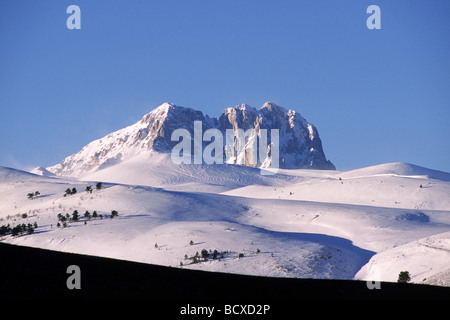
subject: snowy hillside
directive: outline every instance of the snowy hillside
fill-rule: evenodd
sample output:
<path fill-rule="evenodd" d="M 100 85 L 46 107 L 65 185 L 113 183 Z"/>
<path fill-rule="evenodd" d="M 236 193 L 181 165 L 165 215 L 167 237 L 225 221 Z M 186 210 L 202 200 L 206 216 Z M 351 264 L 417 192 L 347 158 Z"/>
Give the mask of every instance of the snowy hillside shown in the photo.
<path fill-rule="evenodd" d="M 227 192 L 228 195 L 240 195 L 266 199 L 270 198 L 277 199 L 313 201 L 320 202 L 351 204 L 381 207 L 413 209 L 446 210 L 450 207 L 450 194 L 449 173 L 442 172 L 404 163 L 391 163 L 343 172 L 336 171 L 312 172 L 309 178 L 299 182 L 290 183 L 276 189 L 263 186 L 248 186 Z M 289 171 L 280 170 L 280 173 L 289 174 Z"/>
<path fill-rule="evenodd" d="M 395 281 L 400 271 L 409 270 L 413 282 L 450 286 L 450 199 L 450 182 L 447 174 L 408 164 L 387 164 L 345 172 L 318 170 L 280 170 L 279 175 L 261 176 L 259 169 L 234 165 L 173 165 L 164 154 L 148 152 L 132 159 L 78 178 L 38 175 L 8 168 L 0 168 L 0 226 L 37 225 L 30 234 L 25 230 L 15 236 L 3 234 L 0 241 L 22 245 L 193 269 L 284 277 L 384 280 Z M 79 213 L 78 221 L 72 221 L 75 209 Z M 104 182 L 101 189 L 96 188 L 97 182 Z M 118 211 L 118 216 L 112 216 L 112 210 Z"/>
<path fill-rule="evenodd" d="M 234 189 L 250 185 L 275 185 L 284 183 L 285 181 L 298 180 L 298 178 L 283 174 L 277 175 L 261 175 L 259 169 L 251 167 L 224 164 L 220 165 L 209 165 L 181 164 L 177 165 L 172 162 L 169 154 L 165 153 L 150 152 L 143 153 L 127 161 L 124 161 L 114 166 L 93 172 L 82 176 L 82 180 L 94 180 L 135 185 L 147 185 L 166 188 L 172 190 L 178 190 L 212 192 L 220 192 Z"/>
<path fill-rule="evenodd" d="M 47 169 L 40 166 L 39 166 L 30 171 L 32 173 L 38 175 L 50 177 L 55 176 L 55 174 L 47 170 Z"/>

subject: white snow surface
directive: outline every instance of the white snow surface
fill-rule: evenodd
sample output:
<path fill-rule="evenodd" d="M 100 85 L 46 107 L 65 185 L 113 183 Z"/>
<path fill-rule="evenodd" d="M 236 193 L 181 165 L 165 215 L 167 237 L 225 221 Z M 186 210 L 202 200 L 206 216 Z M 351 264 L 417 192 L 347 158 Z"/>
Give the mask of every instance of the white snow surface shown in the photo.
<path fill-rule="evenodd" d="M 175 165 L 170 160 L 170 155 L 150 151 L 128 160 L 77 178 L 48 176 L 41 169 L 39 175 L 0 166 L 0 225 L 39 224 L 33 235 L 2 236 L 0 241 L 27 246 L 184 268 L 244 274 L 285 277 L 396 281 L 400 271 L 409 270 L 413 282 L 450 286 L 450 174 L 405 163 L 391 163 L 344 172 L 317 170 L 280 170 L 277 175 L 262 176 L 259 169 L 235 165 Z M 57 227 L 59 213 L 71 215 L 77 209 L 81 217 L 79 222 L 69 222 L 67 228 Z M 208 260 L 192 263 L 192 257 L 204 249 L 212 251 Z M 87 209 L 92 214 L 95 209 L 104 219 L 83 217 Z M 77 194 L 64 196 L 65 189 L 76 187 Z M 40 195 L 32 199 L 27 199 L 27 193 L 39 191 Z M 110 219 L 111 210 L 119 211 L 118 217 Z M 101 191 L 95 188 L 96 182 L 104 182 Z M 92 194 L 84 190 L 89 184 L 94 188 Z M 212 259 L 213 250 L 218 250 L 218 259 Z"/>

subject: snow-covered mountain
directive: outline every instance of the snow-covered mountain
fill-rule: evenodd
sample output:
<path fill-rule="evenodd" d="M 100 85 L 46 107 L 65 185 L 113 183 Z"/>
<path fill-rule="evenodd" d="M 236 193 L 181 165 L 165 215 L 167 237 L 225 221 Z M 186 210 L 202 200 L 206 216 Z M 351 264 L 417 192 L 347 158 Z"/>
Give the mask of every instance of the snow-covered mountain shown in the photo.
<path fill-rule="evenodd" d="M 249 141 L 254 141 L 263 128 L 269 131 L 275 129 L 279 129 L 279 168 L 290 168 L 335 169 L 334 165 L 326 159 L 317 129 L 294 110 L 288 110 L 274 104 L 267 102 L 258 110 L 245 104 L 225 109 L 219 119 L 209 117 L 200 111 L 172 104 L 165 103 L 148 113 L 137 123 L 112 133 L 85 146 L 81 151 L 66 158 L 61 163 L 48 168 L 48 171 L 57 175 L 80 177 L 93 172 L 101 170 L 148 152 L 169 153 L 178 142 L 171 139 L 173 132 L 177 129 L 186 129 L 194 140 L 194 121 L 201 121 L 202 127 L 202 133 L 209 129 L 217 129 L 226 137 L 226 129 L 233 129 L 239 139 L 237 129 L 247 130 L 253 128 L 252 134 L 243 142 L 236 142 L 233 146 L 236 155 L 231 163 L 258 167 L 271 164 L 256 161 L 252 163 L 249 158 L 250 150 L 253 146 Z M 266 154 L 270 153 L 270 135 L 268 135 Z M 226 143 L 224 138 L 223 145 L 225 163 L 226 149 Z M 239 143 L 246 145 L 242 151 L 238 148 Z M 208 143 L 203 141 L 203 150 Z"/>
<path fill-rule="evenodd" d="M 244 130 L 254 129 L 255 135 L 261 129 L 266 129 L 269 133 L 271 129 L 279 129 L 279 145 L 280 168 L 296 169 L 301 168 L 335 170 L 334 166 L 330 161 L 326 159 L 318 132 L 315 126 L 308 122 L 298 113 L 294 110 L 288 110 L 275 104 L 267 101 L 259 110 L 244 104 L 243 105 L 225 109 L 218 121 L 220 124 L 219 129 L 224 132 L 227 128 L 235 130 L 239 128 Z M 247 158 L 245 163 L 248 163 Z"/>
<path fill-rule="evenodd" d="M 409 271 L 412 282 L 450 286 L 450 173 L 430 169 L 407 163 L 388 163 L 343 172 L 339 171 L 325 158 L 317 129 L 295 112 L 267 102 L 260 110 L 244 105 L 226 109 L 218 119 L 209 117 L 193 109 L 164 104 L 144 116 L 141 121 L 92 142 L 60 164 L 46 169 L 38 167 L 31 173 L 0 166 L 0 241 L 21 245 L 192 269 L 266 276 L 285 277 L 395 281 L 400 271 Z M 248 140 L 255 139 L 259 130 L 279 129 L 280 155 L 284 160 L 284 166 L 275 175 L 261 175 L 259 168 L 247 164 L 247 152 L 238 155 L 244 166 L 233 163 L 215 164 L 178 164 L 171 161 L 171 151 L 175 142 L 169 138 L 176 129 L 195 130 L 194 121 L 201 121 L 203 130 L 254 129 Z M 12 227 L 36 224 L 33 233 L 11 234 Z M 197 256 L 203 250 L 209 253 L 207 259 Z M 113 209 L 120 213 L 116 218 L 111 215 Z M 75 211 L 79 214 L 76 219 L 70 219 Z M 97 182 L 102 182 L 102 188 L 96 188 Z"/>

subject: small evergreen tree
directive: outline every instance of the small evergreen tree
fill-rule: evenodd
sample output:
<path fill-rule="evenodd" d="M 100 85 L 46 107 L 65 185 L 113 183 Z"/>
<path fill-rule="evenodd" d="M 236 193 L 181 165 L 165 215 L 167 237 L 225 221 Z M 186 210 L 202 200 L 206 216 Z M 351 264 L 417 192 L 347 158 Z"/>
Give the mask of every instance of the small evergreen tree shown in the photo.
<path fill-rule="evenodd" d="M 96 185 L 96 189 L 99 190 L 103 188 L 101 181 L 100 183 L 99 181 Z"/>
<path fill-rule="evenodd" d="M 16 226 L 11 229 L 11 234 L 12 236 L 16 236 L 19 235 L 20 231 L 20 227 Z"/>
<path fill-rule="evenodd" d="M 67 221 L 69 217 L 68 214 L 64 215 L 61 213 L 59 213 L 58 216 L 58 221 L 65 222 Z"/>
<path fill-rule="evenodd" d="M 73 189 L 72 187 L 71 194 L 76 194 L 77 193 L 77 189 L 74 187 Z"/>
<path fill-rule="evenodd" d="M 27 228 L 27 234 L 33 234 L 34 233 L 34 229 L 30 223 Z"/>
<path fill-rule="evenodd" d="M 2 225 L 0 228 L 0 236 L 6 235 L 10 233 L 11 233 L 11 228 L 9 224 L 7 225 Z"/>
<path fill-rule="evenodd" d="M 406 283 L 410 281 L 411 280 L 410 275 L 408 271 L 401 271 L 399 274 L 397 282 L 400 283 Z"/>
<path fill-rule="evenodd" d="M 118 216 L 119 213 L 115 210 L 112 210 L 110 218 L 112 219 L 113 218 L 117 216 Z"/>
<path fill-rule="evenodd" d="M 92 191 L 92 186 L 87 186 L 85 190 L 87 192 L 92 193 L 93 189 Z"/>
<path fill-rule="evenodd" d="M 77 210 L 74 210 L 73 214 L 72 215 L 72 220 L 74 221 L 78 221 L 79 219 L 79 214 Z"/>
<path fill-rule="evenodd" d="M 208 258 L 209 254 L 207 250 L 205 249 L 204 248 L 201 252 L 202 258 L 206 261 Z"/>

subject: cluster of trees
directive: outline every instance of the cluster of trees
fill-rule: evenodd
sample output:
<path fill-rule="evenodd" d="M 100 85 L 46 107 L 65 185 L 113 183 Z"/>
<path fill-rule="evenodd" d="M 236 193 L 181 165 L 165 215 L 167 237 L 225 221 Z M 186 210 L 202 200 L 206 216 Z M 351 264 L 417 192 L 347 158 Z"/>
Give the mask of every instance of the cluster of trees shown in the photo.
<path fill-rule="evenodd" d="M 67 195 L 72 195 L 77 193 L 77 188 L 73 187 L 74 188 L 67 188 L 65 192 L 64 197 L 69 196 Z M 39 196 L 41 192 L 37 191 L 36 192 L 28 193 L 27 196 L 30 199 L 34 199 L 34 198 Z M 96 188 L 97 190 L 101 190 L 103 188 L 103 184 L 101 182 L 97 182 L 99 183 L 96 183 Z M 87 192 L 92 193 L 93 191 L 92 186 L 90 185 L 85 188 L 86 193 Z"/>
<path fill-rule="evenodd" d="M 40 192 L 38 191 L 30 193 L 27 194 L 28 199 L 34 199 L 34 198 L 39 196 L 40 194 Z"/>
<path fill-rule="evenodd" d="M 58 220 L 57 227 L 67 227 L 69 222 L 76 222 L 80 221 L 81 216 L 78 210 L 74 210 L 72 214 L 66 213 L 65 215 L 61 213 L 57 214 Z M 98 218 L 103 219 L 103 214 L 98 214 L 98 212 L 96 211 L 91 212 L 86 210 L 84 214 L 85 219 L 85 225 L 87 220 L 94 219 Z M 118 216 L 119 214 L 117 210 L 112 210 L 110 216 L 108 216 L 112 219 Z"/>
<path fill-rule="evenodd" d="M 203 249 L 200 255 L 198 251 L 197 251 L 195 255 L 192 257 L 188 257 L 187 253 L 184 258 L 186 259 L 184 260 L 191 260 L 191 263 L 194 264 L 198 263 L 202 261 L 206 262 L 209 259 L 214 259 L 212 260 L 220 259 L 218 260 L 223 259 L 226 254 L 228 254 L 228 251 L 220 252 L 218 250 L 214 250 L 213 252 L 210 250 Z M 180 262 L 180 266 L 184 265 L 182 264 L 184 263 Z"/>
<path fill-rule="evenodd" d="M 103 187 L 102 183 L 100 182 L 99 181 L 96 185 L 96 189 L 99 190 L 101 190 Z M 86 187 L 85 190 L 87 192 L 92 193 L 93 191 L 92 186 L 90 185 Z"/>
<path fill-rule="evenodd" d="M 17 236 L 27 234 L 33 234 L 36 228 L 38 227 L 37 222 L 33 223 L 35 224 L 27 223 L 29 224 L 20 224 L 11 228 L 10 224 L 6 225 L 2 225 L 0 228 L 0 236 L 8 235 Z"/>
<path fill-rule="evenodd" d="M 67 227 L 67 223 L 70 222 L 79 221 L 79 214 L 78 210 L 74 210 L 72 214 L 73 215 L 70 215 L 67 213 L 64 215 L 61 213 L 58 214 L 58 221 L 57 226 L 60 227 Z"/>
<path fill-rule="evenodd" d="M 84 216 L 86 218 L 89 220 L 92 218 L 98 218 L 102 219 L 103 217 L 103 216 L 101 213 L 100 215 L 94 210 L 91 215 L 90 211 L 85 211 Z"/>
<path fill-rule="evenodd" d="M 67 188 L 65 192 L 64 197 L 68 196 L 69 195 L 73 195 L 77 193 L 77 188 L 73 187 L 71 190 L 71 188 Z M 27 196 L 29 199 L 33 199 L 41 194 L 40 193 L 39 191 L 35 191 L 37 192 L 30 193 L 29 192 Z M 98 182 L 96 185 L 96 189 L 99 190 L 103 188 L 103 186 L 101 182 Z M 92 186 L 87 186 L 85 190 L 87 192 L 92 193 L 93 189 L 92 190 Z"/>
<path fill-rule="evenodd" d="M 66 189 L 64 196 L 65 198 L 68 195 L 72 195 L 77 193 L 77 189 L 75 187 L 71 189 L 69 188 Z"/>
<path fill-rule="evenodd" d="M 77 193 L 77 188 L 73 187 L 72 189 L 68 188 L 66 190 L 64 196 L 65 197 L 69 195 L 73 195 Z M 89 193 L 92 193 L 93 191 L 92 186 L 90 185 L 88 186 L 86 186 L 85 191 Z M 101 190 L 103 187 L 102 183 L 100 182 L 99 181 L 96 185 L 96 189 L 99 190 Z"/>
<path fill-rule="evenodd" d="M 222 259 L 230 252 L 226 251 L 223 251 L 219 252 L 219 251 L 215 249 L 214 251 L 203 249 L 202 249 L 200 254 L 197 250 L 195 255 L 191 257 L 189 257 L 186 253 L 184 257 L 186 261 L 187 260 L 190 260 L 192 265 L 203 261 L 204 262 L 208 261 L 210 259 L 216 260 L 217 258 L 219 261 Z M 244 253 L 239 253 L 237 258 L 242 258 L 244 257 Z M 191 239 L 189 243 L 191 246 L 195 244 Z M 261 252 L 258 248 L 256 252 L 258 254 Z M 180 262 L 180 266 L 183 266 L 183 262 Z M 155 248 L 158 248 L 157 244 L 155 244 Z"/>

